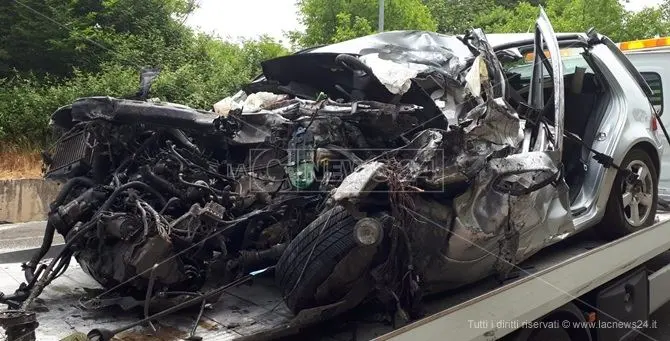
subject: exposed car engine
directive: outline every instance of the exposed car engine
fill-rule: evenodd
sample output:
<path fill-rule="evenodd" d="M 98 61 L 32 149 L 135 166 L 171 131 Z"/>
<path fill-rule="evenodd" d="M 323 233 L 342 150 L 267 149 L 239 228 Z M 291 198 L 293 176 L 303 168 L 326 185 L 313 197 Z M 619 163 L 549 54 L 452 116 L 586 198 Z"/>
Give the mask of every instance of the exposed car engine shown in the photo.
<path fill-rule="evenodd" d="M 106 97 L 82 98 L 52 114 L 52 124 L 59 136 L 54 148 L 45 155 L 46 177 L 65 182 L 58 197 L 52 204 L 47 227 L 47 237 L 58 231 L 69 245 L 63 260 L 72 254 L 83 269 L 103 286 L 142 299 L 148 290 L 163 293 L 196 292 L 215 271 L 217 282 L 228 282 L 245 273 L 272 265 L 278 260 L 287 242 L 316 217 L 328 192 L 337 186 L 344 175 L 376 152 L 374 148 L 389 147 L 388 134 L 399 134 L 419 121 L 413 115 L 422 109 L 416 105 L 395 105 L 372 101 L 344 102 L 326 99 L 312 100 L 261 92 L 254 95 L 271 106 L 255 113 L 232 111 L 225 116 L 168 103 Z M 43 252 L 26 265 L 27 280 L 32 281 Z M 68 264 L 64 260 L 53 267 L 45 283 L 52 281 Z M 364 138 L 361 129 L 368 131 Z"/>

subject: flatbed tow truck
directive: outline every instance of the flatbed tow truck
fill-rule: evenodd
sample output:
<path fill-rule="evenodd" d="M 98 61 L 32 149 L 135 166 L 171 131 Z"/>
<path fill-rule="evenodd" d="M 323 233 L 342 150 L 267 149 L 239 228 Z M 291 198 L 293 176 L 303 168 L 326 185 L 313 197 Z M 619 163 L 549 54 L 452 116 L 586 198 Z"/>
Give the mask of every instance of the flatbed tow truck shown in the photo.
<path fill-rule="evenodd" d="M 278 289 L 273 286 L 271 276 L 260 274 L 254 277 L 253 282 L 227 290 L 217 302 L 204 310 L 194 309 L 156 319 L 152 325 L 142 324 L 115 336 L 112 340 L 183 340 L 190 336 L 209 341 L 282 339 L 297 340 L 446 340 L 617 340 L 644 335 L 646 328 L 655 328 L 654 323 L 648 320 L 648 316 L 670 300 L 670 249 L 670 213 L 660 213 L 653 226 L 609 243 L 590 237 L 588 231 L 546 249 L 522 264 L 517 277 L 502 283 L 492 279 L 482 281 L 465 289 L 425 298 L 426 317 L 404 326 L 394 326 L 386 319 L 362 308 L 325 323 L 309 327 L 292 327 L 292 315 L 285 306 Z M 35 341 L 86 340 L 86 333 L 94 329 L 114 330 L 142 319 L 142 312 L 116 308 L 84 309 L 80 303 L 80 297 L 99 286 L 73 263 L 65 273 L 46 288 L 39 302 L 45 308 L 35 315 L 39 326 L 35 331 Z M 20 284 L 23 276 L 20 263 L 7 263 L 29 253 L 29 249 L 0 254 L 1 270 L 0 291 L 10 292 Z M 63 245 L 54 245 L 55 251 Z"/>

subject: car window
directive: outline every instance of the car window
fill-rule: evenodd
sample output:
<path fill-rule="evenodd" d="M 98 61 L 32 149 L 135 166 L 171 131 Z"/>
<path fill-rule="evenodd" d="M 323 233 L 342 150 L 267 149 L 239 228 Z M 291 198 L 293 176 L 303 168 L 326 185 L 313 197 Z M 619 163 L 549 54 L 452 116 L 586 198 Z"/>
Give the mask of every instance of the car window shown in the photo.
<path fill-rule="evenodd" d="M 641 74 L 652 90 L 653 94 L 649 98 L 651 103 L 660 115 L 663 110 L 663 91 L 661 77 L 658 73 L 654 72 L 641 72 Z"/>
<path fill-rule="evenodd" d="M 575 55 L 577 56 L 562 57 L 563 62 L 564 66 L 564 75 L 569 75 L 575 73 L 575 69 L 578 67 L 586 69 L 586 73 L 594 73 L 589 65 L 584 58 L 580 55 Z M 507 67 L 507 72 L 520 74 L 520 78 L 523 80 L 529 80 L 532 74 L 532 63 L 524 63 L 520 65 L 517 63 L 516 65 Z M 545 78 L 549 77 L 547 70 L 543 67 L 544 71 L 543 74 Z"/>

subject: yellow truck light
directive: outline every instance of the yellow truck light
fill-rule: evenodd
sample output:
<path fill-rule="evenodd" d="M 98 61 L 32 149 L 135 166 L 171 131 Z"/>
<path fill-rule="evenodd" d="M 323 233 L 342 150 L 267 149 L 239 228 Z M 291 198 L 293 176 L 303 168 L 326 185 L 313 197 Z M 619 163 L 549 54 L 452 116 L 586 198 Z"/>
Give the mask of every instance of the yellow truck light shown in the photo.
<path fill-rule="evenodd" d="M 623 51 L 635 50 L 670 46 L 670 37 L 663 37 L 661 38 L 653 38 L 641 40 L 630 41 L 622 42 L 618 44 L 619 48 Z"/>

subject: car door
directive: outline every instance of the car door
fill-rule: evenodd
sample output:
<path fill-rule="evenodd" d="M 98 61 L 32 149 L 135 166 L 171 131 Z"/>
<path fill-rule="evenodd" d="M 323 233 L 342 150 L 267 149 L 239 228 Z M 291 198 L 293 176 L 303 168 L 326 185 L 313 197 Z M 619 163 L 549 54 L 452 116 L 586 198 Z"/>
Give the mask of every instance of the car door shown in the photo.
<path fill-rule="evenodd" d="M 535 24 L 534 39 L 534 58 L 528 101 L 531 115 L 527 117 L 524 138 L 521 153 L 513 155 L 522 164 L 525 159 L 527 174 L 536 179 L 540 169 L 560 169 L 563 147 L 565 106 L 564 83 L 564 68 L 556 35 L 545 12 L 542 8 Z M 515 197 L 521 204 L 511 214 L 511 221 L 519 233 L 519 246 L 516 257 L 519 261 L 527 258 L 544 247 L 574 232 L 574 226 L 570 210 L 568 188 L 561 173 L 552 175 L 555 181 L 553 185 L 540 187 L 531 193 Z M 544 113 L 548 101 L 552 101 L 553 126 L 542 123 L 539 117 L 533 123 L 533 113 Z M 554 86 L 552 96 L 546 99 L 543 89 L 548 77 Z M 525 205 L 529 200 L 534 203 Z M 515 179 L 511 176 L 510 181 Z"/>
<path fill-rule="evenodd" d="M 533 110 L 542 111 L 545 106 L 543 87 L 546 72 L 553 82 L 554 127 L 553 131 L 545 126 L 529 127 L 525 139 L 523 152 L 534 151 L 554 151 L 558 153 L 555 157 L 557 162 L 561 162 L 561 154 L 563 146 L 564 113 L 565 109 L 564 98 L 564 75 L 563 64 L 559 50 L 559 45 L 553 28 L 545 12 L 542 8 L 535 25 L 534 42 L 534 59 L 529 97 L 529 105 Z M 533 146 L 529 145 L 533 137 L 537 137 Z M 553 146 L 550 145 L 550 132 L 553 136 Z M 550 56 L 545 56 L 545 44 Z M 529 131 L 537 128 L 536 132 Z"/>

